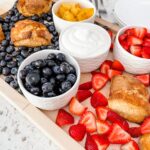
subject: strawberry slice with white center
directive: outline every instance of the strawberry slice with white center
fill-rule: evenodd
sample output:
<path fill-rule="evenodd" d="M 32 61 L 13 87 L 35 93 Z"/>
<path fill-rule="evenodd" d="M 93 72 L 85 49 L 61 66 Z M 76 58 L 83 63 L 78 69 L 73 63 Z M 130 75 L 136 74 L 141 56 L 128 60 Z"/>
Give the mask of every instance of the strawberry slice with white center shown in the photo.
<path fill-rule="evenodd" d="M 113 144 L 124 144 L 130 141 L 131 140 L 131 136 L 125 131 L 117 124 L 113 124 L 112 126 L 112 130 L 109 135 L 108 138 L 109 142 Z"/>
<path fill-rule="evenodd" d="M 148 59 L 150 59 L 150 47 L 143 47 L 142 50 L 142 57 Z"/>
<path fill-rule="evenodd" d="M 115 76 L 117 75 L 121 75 L 122 73 L 122 71 L 115 70 L 113 69 L 109 69 L 108 71 L 108 75 L 109 79 L 111 79 Z"/>
<path fill-rule="evenodd" d="M 120 41 L 121 46 L 127 51 L 129 51 L 129 45 L 127 41 Z"/>
<path fill-rule="evenodd" d="M 131 47 L 130 45 L 130 50 L 131 54 L 135 55 L 136 56 L 141 57 L 142 53 L 142 47 L 141 46 L 133 45 Z"/>
<path fill-rule="evenodd" d="M 87 132 L 91 133 L 96 131 L 96 118 L 94 114 L 92 112 L 88 111 L 86 112 L 82 115 L 80 119 L 79 124 L 81 124 L 85 125 L 86 129 Z"/>
<path fill-rule="evenodd" d="M 131 141 L 121 146 L 121 150 L 140 150 L 138 145 L 135 141 L 131 140 Z"/>
<path fill-rule="evenodd" d="M 143 44 L 143 40 L 140 39 L 134 36 L 129 36 L 127 40 L 128 44 L 131 45 L 142 45 Z"/>
<path fill-rule="evenodd" d="M 99 106 L 107 106 L 108 105 L 108 101 L 106 97 L 99 91 L 95 91 L 91 98 L 91 105 L 95 108 Z"/>
<path fill-rule="evenodd" d="M 90 81 L 88 82 L 86 82 L 82 84 L 79 86 L 79 90 L 88 90 L 92 89 L 92 82 Z"/>
<path fill-rule="evenodd" d="M 113 62 L 110 60 L 106 60 L 101 64 L 100 68 L 100 72 L 104 74 L 107 74 L 108 69 L 112 69 L 111 68 Z"/>
<path fill-rule="evenodd" d="M 146 36 L 147 32 L 147 29 L 145 28 L 132 28 L 132 35 L 138 38 L 142 39 Z"/>
<path fill-rule="evenodd" d="M 150 82 L 150 75 L 148 74 L 143 74 L 145 75 L 141 75 L 135 76 L 138 80 L 142 82 L 145 86 L 149 86 Z"/>
<path fill-rule="evenodd" d="M 123 41 L 127 39 L 128 35 L 128 34 L 125 33 L 119 36 L 119 41 Z"/>
<path fill-rule="evenodd" d="M 120 61 L 116 60 L 114 60 L 112 64 L 112 69 L 120 71 L 124 71 L 125 70 L 123 65 L 122 65 Z"/>
<path fill-rule="evenodd" d="M 109 78 L 108 77 L 107 75 L 100 73 L 95 73 L 92 78 L 92 86 L 94 90 L 99 90 L 103 88 L 106 84 L 107 83 Z"/>
<path fill-rule="evenodd" d="M 124 33 L 128 35 L 129 36 L 133 35 L 132 31 L 134 30 L 132 30 L 133 28 L 130 29 L 127 29 Z"/>
<path fill-rule="evenodd" d="M 77 99 L 81 102 L 92 96 L 92 92 L 89 90 L 78 90 L 77 95 L 76 94 Z"/>
<path fill-rule="evenodd" d="M 144 134 L 150 134 L 150 117 L 149 117 L 145 119 L 141 126 L 141 133 Z"/>
<path fill-rule="evenodd" d="M 72 114 L 77 115 L 79 116 L 83 114 L 87 108 L 85 108 L 74 96 L 71 100 L 70 104 L 69 105 L 69 110 Z"/>
<path fill-rule="evenodd" d="M 100 106 L 96 108 L 96 113 L 99 120 L 101 120 L 105 121 L 107 118 L 107 114 L 109 110 L 109 108 L 104 107 Z"/>
<path fill-rule="evenodd" d="M 150 47 L 150 38 L 145 38 L 143 44 L 143 46 L 148 47 Z"/>
<path fill-rule="evenodd" d="M 108 134 L 111 130 L 111 127 L 109 123 L 105 121 L 100 120 L 96 120 L 97 130 L 97 131 L 100 135 L 104 134 Z"/>
<path fill-rule="evenodd" d="M 93 137 L 92 138 L 95 142 L 97 144 L 98 150 L 106 150 L 108 147 L 110 143 L 109 142 L 107 138 L 103 136 L 96 134 L 91 136 Z"/>

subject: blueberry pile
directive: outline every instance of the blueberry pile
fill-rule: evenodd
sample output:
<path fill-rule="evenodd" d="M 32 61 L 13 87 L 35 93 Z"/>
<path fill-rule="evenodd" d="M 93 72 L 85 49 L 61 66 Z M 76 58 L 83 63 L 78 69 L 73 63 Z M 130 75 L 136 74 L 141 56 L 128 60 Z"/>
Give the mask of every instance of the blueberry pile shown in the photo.
<path fill-rule="evenodd" d="M 0 74 L 4 74 L 2 75 L 6 76 L 5 81 L 11 85 L 11 86 L 19 91 L 20 91 L 17 81 L 16 76 L 18 69 L 18 68 L 23 60 L 30 55 L 35 52 L 45 49 L 57 49 L 59 48 L 58 41 L 59 37 L 57 31 L 56 33 L 55 27 L 53 23 L 53 20 L 51 10 L 50 11 L 50 12 L 41 16 L 40 17 L 36 15 L 31 17 L 25 17 L 19 13 L 16 7 L 16 3 L 13 8 L 9 11 L 7 16 L 4 19 L 0 17 L 0 24 L 2 24 L 2 27 L 6 38 L 0 45 Z M 10 34 L 11 29 L 17 21 L 22 20 L 24 19 L 29 19 L 43 23 L 53 35 L 52 41 L 52 45 L 37 47 L 33 48 L 23 47 L 18 47 L 16 48 L 11 41 Z"/>
<path fill-rule="evenodd" d="M 47 58 L 43 60 L 41 59 L 34 61 L 28 65 L 22 70 L 20 72 L 20 77 L 22 81 L 25 88 L 31 93 L 37 96 L 46 97 L 52 97 L 57 96 L 64 93 L 70 89 L 74 84 L 75 83 L 77 78 L 76 73 L 74 66 L 73 66 L 67 62 L 64 54 L 60 53 L 59 53 L 56 55 L 52 53 L 50 54 L 49 54 Z"/>

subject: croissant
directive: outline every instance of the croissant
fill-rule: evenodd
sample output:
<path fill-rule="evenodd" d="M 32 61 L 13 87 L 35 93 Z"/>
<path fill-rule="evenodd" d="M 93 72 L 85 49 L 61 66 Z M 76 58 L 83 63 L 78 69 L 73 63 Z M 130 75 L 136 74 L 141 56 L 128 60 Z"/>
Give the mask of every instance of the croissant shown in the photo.
<path fill-rule="evenodd" d="M 17 4 L 17 8 L 19 12 L 25 16 L 26 16 L 29 17 L 27 16 L 39 15 L 39 16 L 44 13 L 48 13 L 50 10 L 52 2 L 52 0 L 19 0 Z"/>
<path fill-rule="evenodd" d="M 15 25 L 11 30 L 11 40 L 14 44 L 16 47 L 21 46 L 31 47 L 35 47 L 49 45 L 51 42 L 52 35 L 50 33 L 46 27 L 46 26 L 41 23 L 35 21 L 29 20 L 21 20 L 23 21 L 18 21 Z"/>
<path fill-rule="evenodd" d="M 142 135 L 139 142 L 140 148 L 140 150 L 150 150 L 150 134 L 144 134 L 146 135 Z"/>
<path fill-rule="evenodd" d="M 2 26 L 0 24 L 0 44 L 5 38 L 4 33 L 2 29 Z"/>
<path fill-rule="evenodd" d="M 112 80 L 111 84 L 109 101 L 109 108 L 110 108 L 129 121 L 137 123 L 139 123 L 143 121 L 145 117 L 146 117 L 150 115 L 150 111 L 149 96 L 148 89 L 139 81 L 135 78 L 129 75 L 118 75 L 120 76 L 115 76 Z"/>

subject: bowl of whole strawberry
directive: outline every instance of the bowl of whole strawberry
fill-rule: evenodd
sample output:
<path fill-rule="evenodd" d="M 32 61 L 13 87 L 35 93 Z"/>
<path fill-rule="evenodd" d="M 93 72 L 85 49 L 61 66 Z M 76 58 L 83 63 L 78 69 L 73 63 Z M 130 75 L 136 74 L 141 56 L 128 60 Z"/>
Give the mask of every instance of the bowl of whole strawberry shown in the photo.
<path fill-rule="evenodd" d="M 42 50 L 31 55 L 23 61 L 19 68 L 17 77 L 18 81 L 18 83 L 23 93 L 28 100 L 35 106 L 42 109 L 47 110 L 52 110 L 59 109 L 65 106 L 76 93 L 77 92 L 80 80 L 80 69 L 78 64 L 74 58 L 69 55 L 66 54 L 55 50 Z"/>
<path fill-rule="evenodd" d="M 150 73 L 150 36 L 150 32 L 147 28 L 134 26 L 127 26 L 125 27 L 120 29 L 120 30 L 117 34 L 115 42 L 114 53 L 114 57 L 122 63 L 125 68 L 126 71 L 133 74 L 143 74 Z"/>

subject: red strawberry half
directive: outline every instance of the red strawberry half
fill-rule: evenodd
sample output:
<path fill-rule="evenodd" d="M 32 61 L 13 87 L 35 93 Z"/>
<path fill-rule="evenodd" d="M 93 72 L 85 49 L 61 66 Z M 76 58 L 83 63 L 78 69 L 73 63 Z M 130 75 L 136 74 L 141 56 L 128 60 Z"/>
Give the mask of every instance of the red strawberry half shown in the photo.
<path fill-rule="evenodd" d="M 141 126 L 141 133 L 144 134 L 150 134 L 150 117 L 149 117 L 145 119 Z"/>
<path fill-rule="evenodd" d="M 125 70 L 123 65 L 122 65 L 120 61 L 116 60 L 114 60 L 112 64 L 112 69 L 120 71 L 124 71 Z"/>
<path fill-rule="evenodd" d="M 90 81 L 85 83 L 84 83 L 79 86 L 79 90 L 90 90 L 92 87 L 92 82 Z"/>
<path fill-rule="evenodd" d="M 148 59 L 150 59 L 150 47 L 143 47 L 142 50 L 142 57 Z"/>
<path fill-rule="evenodd" d="M 56 120 L 56 124 L 60 126 L 61 127 L 65 125 L 72 124 L 74 123 L 74 119 L 73 116 L 63 109 L 60 109 L 58 112 L 58 114 Z"/>
<path fill-rule="evenodd" d="M 122 73 L 122 71 L 112 70 L 114 69 L 109 69 L 108 71 L 108 75 L 109 79 L 111 79 L 115 76 L 117 75 L 121 75 Z"/>
<path fill-rule="evenodd" d="M 126 33 L 123 34 L 119 36 L 119 41 L 123 41 L 127 39 L 128 34 Z"/>
<path fill-rule="evenodd" d="M 150 47 L 150 38 L 145 38 L 143 44 L 143 46 L 148 47 Z"/>
<path fill-rule="evenodd" d="M 107 106 L 108 105 L 108 101 L 104 95 L 99 91 L 95 91 L 91 98 L 91 105 L 95 108 L 99 106 Z"/>
<path fill-rule="evenodd" d="M 96 120 L 95 116 L 92 112 L 88 111 L 84 113 L 81 117 L 79 123 L 85 125 L 86 127 L 87 132 L 91 133 L 96 131 Z"/>
<path fill-rule="evenodd" d="M 96 73 L 98 74 L 94 74 L 92 78 L 92 86 L 94 90 L 99 90 L 104 87 L 108 80 L 108 76 L 104 74 L 100 73 Z"/>
<path fill-rule="evenodd" d="M 81 124 L 76 124 L 78 125 L 74 125 L 69 128 L 69 133 L 71 137 L 77 141 L 82 141 L 83 137 L 84 138 L 86 131 L 86 130 L 85 126 Z"/>
<path fill-rule="evenodd" d="M 134 138 L 141 136 L 141 127 L 132 127 L 128 129 L 128 133 Z"/>
<path fill-rule="evenodd" d="M 69 105 L 69 110 L 71 113 L 75 115 L 79 115 L 79 116 L 83 114 L 85 112 L 86 108 L 74 97 L 73 97 Z"/>
<path fill-rule="evenodd" d="M 113 62 L 110 60 L 106 60 L 101 64 L 100 68 L 100 72 L 104 74 L 107 74 L 108 69 L 112 69 L 111 68 Z"/>
<path fill-rule="evenodd" d="M 106 150 L 108 148 L 109 144 L 110 144 L 108 140 L 105 136 L 100 136 L 102 135 L 94 134 L 96 135 L 92 135 L 92 138 L 95 142 L 97 144 L 98 150 Z"/>
<path fill-rule="evenodd" d="M 142 45 L 143 42 L 144 41 L 134 36 L 129 36 L 127 40 L 128 44 L 131 45 Z"/>
<path fill-rule="evenodd" d="M 107 114 L 109 110 L 109 108 L 104 107 L 100 106 L 96 108 L 96 113 L 99 120 L 104 120 L 104 122 L 107 118 Z"/>
<path fill-rule="evenodd" d="M 131 140 L 131 136 L 125 131 L 117 124 L 113 124 L 112 127 L 112 132 L 109 134 L 108 139 L 110 143 L 115 144 L 124 144 L 130 141 Z"/>
<path fill-rule="evenodd" d="M 138 38 L 142 39 L 146 36 L 147 32 L 147 29 L 145 28 L 132 28 L 132 35 Z"/>
<path fill-rule="evenodd" d="M 140 150 L 137 143 L 135 141 L 131 140 L 131 141 L 121 146 L 121 150 Z"/>
<path fill-rule="evenodd" d="M 149 74 L 144 74 L 146 75 L 139 75 L 135 77 L 142 82 L 145 86 L 149 86 L 150 81 L 150 77 Z"/>
<path fill-rule="evenodd" d="M 131 54 L 132 54 L 136 56 L 141 57 L 142 53 L 142 48 L 143 47 L 134 45 L 130 47 L 130 50 Z"/>
<path fill-rule="evenodd" d="M 127 41 L 120 41 L 121 46 L 127 51 L 129 51 L 129 45 Z"/>
<path fill-rule="evenodd" d="M 91 97 L 92 94 L 90 90 L 78 90 L 77 95 L 76 94 L 77 99 L 81 102 L 85 100 L 90 97 Z"/>

